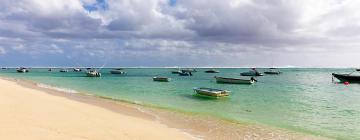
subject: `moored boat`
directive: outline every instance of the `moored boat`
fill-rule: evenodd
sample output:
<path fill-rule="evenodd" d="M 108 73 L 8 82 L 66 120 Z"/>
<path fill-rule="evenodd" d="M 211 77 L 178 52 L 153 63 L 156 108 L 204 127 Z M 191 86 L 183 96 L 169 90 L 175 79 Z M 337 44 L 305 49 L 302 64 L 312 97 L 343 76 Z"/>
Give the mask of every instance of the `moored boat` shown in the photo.
<path fill-rule="evenodd" d="M 76 72 L 81 72 L 83 70 L 79 68 L 73 68 L 73 71 Z"/>
<path fill-rule="evenodd" d="M 164 77 L 153 77 L 153 81 L 164 82 L 169 82 L 171 79 L 172 78 Z"/>
<path fill-rule="evenodd" d="M 246 72 L 243 72 L 239 74 L 242 76 L 263 76 L 263 74 L 259 72 L 254 68 L 253 67 L 250 71 Z"/>
<path fill-rule="evenodd" d="M 20 73 L 25 73 L 30 71 L 26 68 L 22 67 L 18 68 L 15 70 Z"/>
<path fill-rule="evenodd" d="M 217 83 L 221 83 L 236 84 L 252 84 L 256 82 L 256 80 L 252 77 L 251 79 L 247 79 L 231 78 L 219 77 L 215 76 L 214 78 L 215 78 Z"/>
<path fill-rule="evenodd" d="M 179 76 L 192 76 L 192 72 L 182 71 L 179 73 L 178 72 Z"/>
<path fill-rule="evenodd" d="M 182 72 L 181 70 L 174 70 L 170 72 L 173 74 L 178 74 Z"/>
<path fill-rule="evenodd" d="M 114 69 L 109 72 L 112 74 L 125 74 L 126 72 L 122 70 L 124 69 L 120 68 L 117 68 L 119 69 Z"/>
<path fill-rule="evenodd" d="M 89 77 L 101 77 L 101 73 L 96 70 L 88 70 L 90 71 L 86 72 L 86 76 Z"/>
<path fill-rule="evenodd" d="M 332 73 L 332 76 L 338 79 L 339 81 L 344 82 L 351 82 L 360 83 L 360 75 L 351 75 L 351 73 L 349 74 L 340 74 Z"/>
<path fill-rule="evenodd" d="M 264 72 L 265 74 L 276 75 L 281 74 L 281 71 L 277 70 L 279 69 L 274 68 L 270 68 L 269 70 Z"/>
<path fill-rule="evenodd" d="M 196 94 L 205 96 L 216 97 L 222 97 L 229 96 L 230 91 L 220 89 L 206 88 L 196 88 L 192 89 L 196 92 Z"/>
<path fill-rule="evenodd" d="M 180 71 L 185 72 L 197 72 L 197 70 L 192 68 L 186 68 L 188 69 L 183 69 Z"/>
<path fill-rule="evenodd" d="M 219 73 L 221 71 L 214 69 L 208 69 L 210 70 L 206 70 L 205 73 Z"/>
<path fill-rule="evenodd" d="M 68 72 L 68 69 L 60 69 L 59 73 L 60 72 Z"/>

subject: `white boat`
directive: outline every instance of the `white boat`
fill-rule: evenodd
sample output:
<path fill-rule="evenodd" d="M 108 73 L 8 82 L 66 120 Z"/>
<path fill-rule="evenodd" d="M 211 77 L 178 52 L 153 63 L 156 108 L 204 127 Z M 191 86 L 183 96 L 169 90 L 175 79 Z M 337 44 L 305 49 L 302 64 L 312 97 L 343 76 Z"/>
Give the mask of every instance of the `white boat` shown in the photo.
<path fill-rule="evenodd" d="M 253 78 L 249 79 L 245 79 L 231 78 L 219 77 L 215 76 L 214 78 L 215 78 L 217 83 L 222 83 L 237 84 L 251 84 L 255 83 L 256 80 Z"/>
<path fill-rule="evenodd" d="M 164 82 L 169 82 L 171 79 L 172 78 L 164 77 L 153 77 L 153 81 Z"/>
<path fill-rule="evenodd" d="M 91 70 L 87 72 L 86 71 L 86 76 L 89 77 L 101 77 L 101 73 L 96 70 Z"/>
<path fill-rule="evenodd" d="M 216 97 L 220 97 L 229 96 L 230 91 L 218 89 L 208 88 L 196 88 L 192 89 L 196 92 L 196 94 L 205 96 Z"/>
<path fill-rule="evenodd" d="M 123 69 L 119 68 L 120 69 L 114 69 L 109 72 L 112 74 L 126 74 L 125 70 L 124 72 Z"/>
<path fill-rule="evenodd" d="M 62 69 L 58 72 L 68 72 L 68 69 Z"/>
<path fill-rule="evenodd" d="M 79 68 L 73 68 L 73 71 L 76 72 L 80 72 L 83 71 Z"/>
<path fill-rule="evenodd" d="M 240 73 L 241 76 L 262 76 L 264 75 L 256 70 L 255 69 L 254 67 L 253 69 L 249 70 L 251 71 L 245 72 Z"/>
<path fill-rule="evenodd" d="M 29 70 L 23 67 L 19 67 L 21 68 L 17 68 L 16 71 L 20 73 L 24 73 L 29 72 Z"/>

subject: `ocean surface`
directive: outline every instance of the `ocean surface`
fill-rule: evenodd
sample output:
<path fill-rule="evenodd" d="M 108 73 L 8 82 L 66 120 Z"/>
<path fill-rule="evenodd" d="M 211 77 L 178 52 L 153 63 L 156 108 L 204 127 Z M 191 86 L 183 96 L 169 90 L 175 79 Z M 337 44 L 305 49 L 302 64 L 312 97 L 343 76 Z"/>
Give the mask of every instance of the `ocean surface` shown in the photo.
<path fill-rule="evenodd" d="M 217 84 L 213 76 L 219 76 L 240 78 L 239 72 L 249 71 L 244 68 L 219 68 L 220 73 L 212 74 L 203 72 L 208 69 L 200 69 L 191 76 L 179 76 L 176 74 L 171 74 L 172 68 L 126 68 L 127 75 L 113 75 L 109 73 L 110 69 L 101 69 L 102 77 L 85 77 L 85 72 L 74 72 L 60 73 L 58 68 L 50 72 L 45 69 L 36 69 L 32 68 L 29 73 L 16 73 L 15 69 L 0 70 L 0 76 L 31 80 L 40 83 L 56 87 L 67 92 L 75 92 L 85 93 L 127 101 L 150 106 L 154 106 L 174 110 L 209 115 L 220 118 L 234 121 L 261 124 L 276 127 L 338 139 L 347 139 L 356 140 L 360 139 L 360 84 L 352 84 L 346 85 L 339 83 L 333 83 L 331 73 L 348 73 L 353 71 L 353 69 L 324 69 L 316 68 L 312 69 L 304 68 L 288 68 L 280 69 L 283 73 L 279 75 L 267 75 L 255 78 L 259 81 L 252 85 Z M 230 90 L 231 93 L 229 97 L 218 99 L 206 98 L 194 96 L 193 87 L 206 87 Z M 153 82 L 152 77 L 157 75 L 171 77 L 172 82 Z M 263 71 L 266 69 L 257 69 Z"/>

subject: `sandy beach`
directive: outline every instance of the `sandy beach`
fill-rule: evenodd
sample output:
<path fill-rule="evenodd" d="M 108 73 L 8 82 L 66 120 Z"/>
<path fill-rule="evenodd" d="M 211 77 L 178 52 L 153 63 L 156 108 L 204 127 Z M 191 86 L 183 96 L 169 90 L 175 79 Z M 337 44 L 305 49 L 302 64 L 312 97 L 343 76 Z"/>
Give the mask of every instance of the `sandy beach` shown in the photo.
<path fill-rule="evenodd" d="M 102 97 L 94 96 L 81 93 L 69 93 L 39 86 L 37 82 L 7 78 L 0 78 L 0 123 L 3 125 L 0 128 L 0 138 L 7 139 L 34 139 L 38 140 L 45 139 L 77 139 L 91 139 L 95 140 L 102 139 L 195 139 L 218 140 L 237 139 L 270 139 L 309 140 L 320 140 L 329 139 L 319 136 L 314 136 L 276 128 L 254 124 L 234 122 L 201 115 L 179 112 L 153 107 L 149 107 Z"/>
<path fill-rule="evenodd" d="M 165 126 L 150 119 L 145 119 L 115 112 L 101 107 L 72 100 L 57 96 L 50 95 L 43 91 L 27 88 L 20 85 L 15 82 L 0 79 L 0 139 L 23 140 L 23 139 L 32 140 L 62 140 L 66 139 L 69 140 L 73 139 L 80 140 L 127 139 L 192 139 L 188 135 L 176 129 Z"/>

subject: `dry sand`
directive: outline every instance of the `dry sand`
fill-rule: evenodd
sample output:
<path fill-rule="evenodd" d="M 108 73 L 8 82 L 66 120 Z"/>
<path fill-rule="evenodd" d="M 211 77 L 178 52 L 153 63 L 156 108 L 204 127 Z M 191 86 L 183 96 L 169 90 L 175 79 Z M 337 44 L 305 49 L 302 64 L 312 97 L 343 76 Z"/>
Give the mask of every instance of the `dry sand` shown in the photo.
<path fill-rule="evenodd" d="M 164 139 L 168 140 L 181 139 L 191 139 L 190 136 L 176 129 L 171 128 L 152 120 L 121 113 L 93 105 L 68 99 L 60 96 L 54 96 L 43 91 L 24 87 L 12 81 L 0 79 L 0 138 L 6 140 L 54 140 L 70 140 L 74 139 L 79 140 L 110 140 L 115 139 L 119 140 L 128 139 Z"/>

